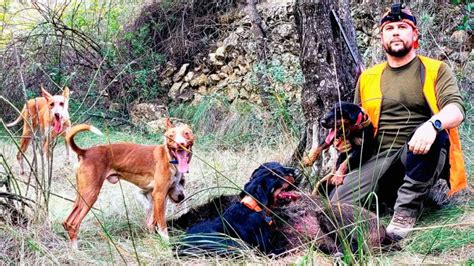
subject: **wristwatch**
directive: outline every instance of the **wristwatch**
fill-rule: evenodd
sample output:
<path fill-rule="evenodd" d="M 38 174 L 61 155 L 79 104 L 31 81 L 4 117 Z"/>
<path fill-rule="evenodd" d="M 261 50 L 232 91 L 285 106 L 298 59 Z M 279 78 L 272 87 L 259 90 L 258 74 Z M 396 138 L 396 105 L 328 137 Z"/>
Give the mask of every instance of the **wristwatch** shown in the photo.
<path fill-rule="evenodd" d="M 437 132 L 439 132 L 443 130 L 442 123 L 439 119 L 430 119 L 429 121 L 433 126 Z"/>

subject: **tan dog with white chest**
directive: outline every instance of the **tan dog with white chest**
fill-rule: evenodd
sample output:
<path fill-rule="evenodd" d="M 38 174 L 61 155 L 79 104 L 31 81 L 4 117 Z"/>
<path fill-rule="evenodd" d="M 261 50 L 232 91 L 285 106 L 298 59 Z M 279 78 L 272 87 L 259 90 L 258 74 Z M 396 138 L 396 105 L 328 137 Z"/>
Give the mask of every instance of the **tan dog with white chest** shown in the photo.
<path fill-rule="evenodd" d="M 22 109 L 19 117 L 11 123 L 7 124 L 7 127 L 11 127 L 23 120 L 23 131 L 20 143 L 20 149 L 17 154 L 17 159 L 20 165 L 20 173 L 24 174 L 23 154 L 25 153 L 33 137 L 33 133 L 40 129 L 43 140 L 43 152 L 48 156 L 50 155 L 49 150 L 49 142 L 53 140 L 59 135 L 65 136 L 71 125 L 69 116 L 68 107 L 69 96 L 70 92 L 68 87 L 65 87 L 61 95 L 52 95 L 41 86 L 42 96 L 44 96 L 28 100 Z M 70 155 L 69 148 L 66 144 L 66 153 L 68 163 Z"/>
<path fill-rule="evenodd" d="M 189 126 L 184 124 L 174 127 L 168 118 L 165 136 L 165 144 L 159 145 L 143 145 L 131 143 L 121 143 L 100 145 L 85 149 L 79 148 L 74 141 L 74 137 L 77 133 L 88 130 L 97 134 L 103 134 L 93 126 L 83 124 L 74 126 L 66 137 L 67 142 L 78 155 L 79 163 L 76 173 L 77 190 L 78 194 L 71 212 L 62 225 L 68 233 L 73 246 L 77 248 L 77 234 L 82 221 L 97 199 L 105 179 L 114 184 L 121 179 L 125 180 L 139 187 L 149 202 L 147 209 L 147 228 L 154 229 L 158 225 L 158 231 L 163 237 L 168 237 L 165 216 L 167 195 L 177 204 L 184 199 L 184 173 L 188 172 L 192 154 L 191 150 L 194 140 L 193 134 Z"/>

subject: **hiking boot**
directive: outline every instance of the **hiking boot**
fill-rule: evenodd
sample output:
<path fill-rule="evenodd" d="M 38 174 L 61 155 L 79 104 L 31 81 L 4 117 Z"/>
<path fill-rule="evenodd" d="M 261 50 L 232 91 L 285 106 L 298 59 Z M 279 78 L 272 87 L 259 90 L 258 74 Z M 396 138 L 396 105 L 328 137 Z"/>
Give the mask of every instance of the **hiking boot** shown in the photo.
<path fill-rule="evenodd" d="M 386 231 L 389 235 L 392 235 L 392 238 L 397 239 L 402 239 L 406 237 L 414 226 L 416 222 L 416 216 L 411 216 L 405 213 L 395 212 L 389 225 L 387 226 Z"/>

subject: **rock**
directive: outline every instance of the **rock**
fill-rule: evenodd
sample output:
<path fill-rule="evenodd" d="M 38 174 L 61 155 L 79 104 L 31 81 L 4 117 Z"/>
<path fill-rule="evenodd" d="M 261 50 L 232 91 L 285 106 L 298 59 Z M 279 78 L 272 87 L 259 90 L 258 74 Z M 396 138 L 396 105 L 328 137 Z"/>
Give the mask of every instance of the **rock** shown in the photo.
<path fill-rule="evenodd" d="M 238 41 L 239 43 L 239 36 L 235 33 L 231 33 L 228 37 L 224 39 L 224 47 L 229 47 L 233 48 L 239 45 Z M 225 50 L 224 51 L 225 53 Z M 217 51 L 216 52 L 217 54 Z"/>
<path fill-rule="evenodd" d="M 228 84 L 233 84 L 231 85 L 240 84 L 241 82 L 241 78 L 239 78 L 236 74 L 232 73 L 232 74 L 228 76 L 227 80 Z"/>
<path fill-rule="evenodd" d="M 233 68 L 231 66 L 227 65 L 226 65 L 222 67 L 221 70 L 222 72 L 228 75 L 229 75 L 233 72 Z"/>
<path fill-rule="evenodd" d="M 237 28 L 234 32 L 237 34 L 241 34 L 245 32 L 245 29 L 242 27 L 241 26 L 237 27 Z"/>
<path fill-rule="evenodd" d="M 168 117 L 168 111 L 165 105 L 159 105 L 151 103 L 140 103 L 132 106 L 130 110 L 130 116 L 133 123 L 137 124 L 141 122 L 147 122 L 155 120 L 157 120 L 164 117 Z"/>
<path fill-rule="evenodd" d="M 168 63 L 167 62 L 166 67 L 162 74 L 162 77 L 166 77 L 167 78 L 171 77 L 176 70 L 177 68 L 172 64 Z"/>
<path fill-rule="evenodd" d="M 202 74 L 198 76 L 197 77 L 190 81 L 190 85 L 193 87 L 201 86 L 205 85 L 204 86 L 208 84 L 208 77 L 204 74 Z"/>
<path fill-rule="evenodd" d="M 216 53 L 210 53 L 209 56 L 209 60 L 212 65 L 221 66 L 225 65 L 224 64 L 224 62 L 218 59 L 216 55 Z"/>
<path fill-rule="evenodd" d="M 468 40 L 469 39 L 469 35 L 466 31 L 462 30 L 458 30 L 454 32 L 453 33 L 451 36 L 451 41 L 458 44 L 462 44 Z"/>
<path fill-rule="evenodd" d="M 214 83 L 218 82 L 218 80 L 219 82 L 221 78 L 216 74 L 211 74 L 209 77 L 210 80 Z"/>
<path fill-rule="evenodd" d="M 219 71 L 218 76 L 220 79 L 226 79 L 228 76 L 226 73 L 220 72 Z"/>
<path fill-rule="evenodd" d="M 200 86 L 197 91 L 198 93 L 198 94 L 202 95 L 206 95 L 207 93 L 207 87 L 203 86 Z"/>
<path fill-rule="evenodd" d="M 215 52 L 215 57 L 217 60 L 221 60 L 225 59 L 225 55 L 226 47 L 224 46 L 220 46 L 222 47 L 218 47 Z"/>
<path fill-rule="evenodd" d="M 280 38 L 286 39 L 287 38 L 291 37 L 294 32 L 295 29 L 293 25 L 289 23 L 282 23 L 277 26 L 272 30 L 272 34 L 276 35 Z"/>
<path fill-rule="evenodd" d="M 168 93 L 168 97 L 173 98 L 171 99 L 176 99 L 178 95 L 180 92 L 181 84 L 182 86 L 183 82 L 177 82 L 173 84 Z"/>
<path fill-rule="evenodd" d="M 217 85 L 217 89 L 219 90 L 225 87 L 227 87 L 228 83 L 227 84 L 227 80 L 223 79 L 225 80 L 220 80 L 218 84 Z"/>
<path fill-rule="evenodd" d="M 190 84 L 186 82 L 187 83 L 182 83 L 184 84 L 180 87 L 179 91 L 182 92 L 186 90 L 189 86 Z"/>
<path fill-rule="evenodd" d="M 193 89 L 189 86 L 189 83 L 184 83 L 180 90 L 180 93 L 178 97 L 177 98 L 178 102 L 187 102 L 193 99 L 194 97 L 194 93 Z"/>
<path fill-rule="evenodd" d="M 160 86 L 163 87 L 169 87 L 172 83 L 172 82 L 171 78 L 165 78 L 160 82 Z"/>
<path fill-rule="evenodd" d="M 167 117 L 163 117 L 156 120 L 151 121 L 146 123 L 147 126 L 150 131 L 156 133 L 162 133 L 166 131 L 167 127 Z"/>
<path fill-rule="evenodd" d="M 180 69 L 178 73 L 177 72 L 173 78 L 173 81 L 176 82 L 180 80 L 185 74 L 189 65 L 190 64 L 183 64 Z"/>
<path fill-rule="evenodd" d="M 204 96 L 200 94 L 195 94 L 194 97 L 193 102 L 192 100 L 191 105 L 194 105 L 195 106 L 202 102 L 202 101 L 204 98 Z"/>
<path fill-rule="evenodd" d="M 240 74 L 241 75 L 245 75 L 248 71 L 247 67 L 243 65 L 239 64 L 238 66 Z"/>
<path fill-rule="evenodd" d="M 187 73 L 184 78 L 184 81 L 187 82 L 191 81 L 193 79 L 194 73 L 191 71 Z"/>

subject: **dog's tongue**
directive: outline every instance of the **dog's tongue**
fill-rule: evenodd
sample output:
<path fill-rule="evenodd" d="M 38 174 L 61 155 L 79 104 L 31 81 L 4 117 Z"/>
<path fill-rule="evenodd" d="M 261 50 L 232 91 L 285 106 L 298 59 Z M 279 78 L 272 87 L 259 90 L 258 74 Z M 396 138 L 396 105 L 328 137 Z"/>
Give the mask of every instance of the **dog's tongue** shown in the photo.
<path fill-rule="evenodd" d="M 326 144 L 331 144 L 331 143 L 334 139 L 336 134 L 336 130 L 334 129 L 330 129 L 330 131 L 328 135 L 325 140 Z"/>
<path fill-rule="evenodd" d="M 56 133 L 60 133 L 62 130 L 62 124 L 59 118 L 58 120 L 55 116 L 54 121 L 54 129 Z"/>
<path fill-rule="evenodd" d="M 188 155 L 187 151 L 183 150 L 180 150 L 175 153 L 176 158 L 178 162 L 178 171 L 182 173 L 187 173 L 189 169 L 188 156 Z"/>

